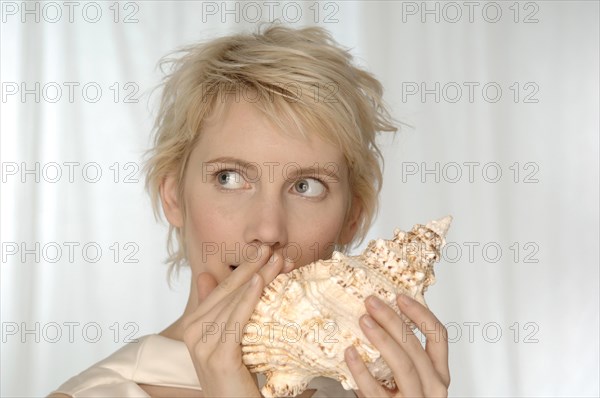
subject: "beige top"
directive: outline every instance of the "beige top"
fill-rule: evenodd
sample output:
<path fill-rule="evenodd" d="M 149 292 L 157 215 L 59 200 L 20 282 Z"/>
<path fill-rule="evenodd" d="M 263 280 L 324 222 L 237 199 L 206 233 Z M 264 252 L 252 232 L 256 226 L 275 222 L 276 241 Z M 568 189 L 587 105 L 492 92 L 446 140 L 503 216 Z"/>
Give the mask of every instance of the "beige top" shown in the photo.
<path fill-rule="evenodd" d="M 134 343 L 129 343 L 105 359 L 70 379 L 53 392 L 67 394 L 73 397 L 150 397 L 138 384 L 146 384 L 167 387 L 183 388 L 201 390 L 193 364 L 187 348 L 183 342 L 154 334 L 141 337 Z M 315 398 L 324 397 L 355 397 L 353 391 L 344 390 L 340 383 L 323 377 L 314 379 L 309 385 L 309 395 Z M 259 385 L 264 384 L 264 378 L 259 377 Z"/>

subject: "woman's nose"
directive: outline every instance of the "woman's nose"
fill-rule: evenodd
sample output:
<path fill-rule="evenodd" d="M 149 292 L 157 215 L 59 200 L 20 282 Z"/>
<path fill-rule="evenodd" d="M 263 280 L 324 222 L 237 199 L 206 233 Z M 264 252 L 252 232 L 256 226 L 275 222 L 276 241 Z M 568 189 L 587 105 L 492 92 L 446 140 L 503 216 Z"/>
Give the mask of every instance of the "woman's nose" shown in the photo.
<path fill-rule="evenodd" d="M 269 245 L 275 248 L 283 247 L 288 243 L 287 218 L 284 205 L 279 195 L 273 192 L 270 193 L 262 192 L 253 197 L 251 204 L 247 210 L 244 237 L 246 243 L 251 243 L 255 242 Z"/>

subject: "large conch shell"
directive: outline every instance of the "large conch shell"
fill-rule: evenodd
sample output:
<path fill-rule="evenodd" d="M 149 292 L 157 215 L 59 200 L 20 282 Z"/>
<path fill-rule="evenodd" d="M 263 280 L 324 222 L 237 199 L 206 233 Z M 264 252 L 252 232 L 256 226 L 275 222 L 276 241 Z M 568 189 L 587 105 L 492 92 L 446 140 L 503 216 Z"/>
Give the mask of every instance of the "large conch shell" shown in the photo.
<path fill-rule="evenodd" d="M 335 251 L 330 260 L 321 260 L 299 268 L 289 273 L 280 275 L 265 289 L 258 305 L 245 328 L 242 342 L 243 362 L 252 372 L 265 374 L 266 382 L 261 391 L 265 397 L 290 397 L 302 393 L 314 377 L 324 376 L 338 380 L 346 390 L 358 388 L 344 360 L 344 351 L 349 345 L 354 345 L 373 376 L 387 387 L 393 388 L 395 384 L 392 373 L 378 351 L 368 340 L 359 327 L 358 318 L 365 313 L 364 300 L 370 295 L 375 295 L 399 312 L 395 299 L 398 293 L 404 293 L 425 305 L 423 294 L 429 285 L 435 282 L 433 264 L 440 259 L 440 250 L 452 218 L 447 216 L 439 220 L 423 225 L 416 224 L 410 232 L 395 230 L 393 240 L 372 240 L 361 255 L 349 257 Z"/>

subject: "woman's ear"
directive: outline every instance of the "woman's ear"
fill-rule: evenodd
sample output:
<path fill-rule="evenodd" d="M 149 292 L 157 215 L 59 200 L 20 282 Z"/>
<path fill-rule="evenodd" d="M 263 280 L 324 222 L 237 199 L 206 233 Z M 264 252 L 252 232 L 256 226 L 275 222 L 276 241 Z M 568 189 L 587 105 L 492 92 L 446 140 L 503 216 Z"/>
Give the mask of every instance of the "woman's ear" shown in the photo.
<path fill-rule="evenodd" d="M 353 197 L 351 207 L 348 213 L 347 218 L 344 225 L 340 235 L 340 243 L 344 245 L 350 243 L 353 239 L 357 231 L 359 224 L 360 217 L 362 213 L 362 207 L 359 202 L 357 197 Z"/>
<path fill-rule="evenodd" d="M 183 209 L 180 202 L 179 193 L 179 189 L 176 178 L 174 174 L 170 174 L 165 177 L 160 185 L 159 189 L 163 211 L 167 219 L 172 226 L 180 228 L 183 227 L 184 222 Z"/>

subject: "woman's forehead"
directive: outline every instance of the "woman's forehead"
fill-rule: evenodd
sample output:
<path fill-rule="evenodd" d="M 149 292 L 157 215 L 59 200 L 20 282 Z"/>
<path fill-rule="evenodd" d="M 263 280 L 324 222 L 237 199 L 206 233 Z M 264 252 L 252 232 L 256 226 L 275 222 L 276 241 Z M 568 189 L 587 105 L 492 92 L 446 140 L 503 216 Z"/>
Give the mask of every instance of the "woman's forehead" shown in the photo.
<path fill-rule="evenodd" d="M 280 123 L 274 123 L 254 104 L 244 101 L 228 103 L 226 108 L 215 117 L 210 117 L 203 126 L 198 142 L 199 155 L 206 160 L 212 157 L 230 157 L 243 159 L 249 162 L 270 161 L 282 163 L 287 162 L 293 162 L 308 167 L 316 163 L 322 165 L 335 163 L 341 166 L 344 161 L 344 155 L 338 147 L 326 141 L 318 134 L 309 132 L 305 135 L 296 128 L 293 124 L 289 124 L 289 129 L 282 128 Z"/>

